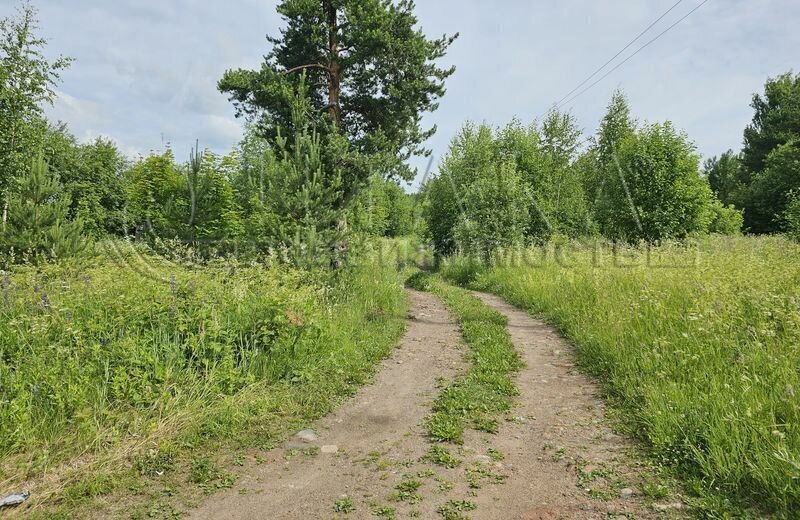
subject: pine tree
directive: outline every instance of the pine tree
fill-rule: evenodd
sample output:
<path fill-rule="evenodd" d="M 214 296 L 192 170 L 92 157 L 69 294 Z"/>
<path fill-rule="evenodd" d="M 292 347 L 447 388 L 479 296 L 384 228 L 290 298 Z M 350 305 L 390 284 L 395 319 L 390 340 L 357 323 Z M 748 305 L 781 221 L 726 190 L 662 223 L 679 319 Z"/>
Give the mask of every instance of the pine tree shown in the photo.
<path fill-rule="evenodd" d="M 342 204 L 344 171 L 342 167 L 330 169 L 325 164 L 323 158 L 326 153 L 339 153 L 346 159 L 347 148 L 342 138 L 336 139 L 323 143 L 320 133 L 312 122 L 313 108 L 302 83 L 292 102 L 292 135 L 284 137 L 279 133 L 277 141 L 278 160 L 274 174 L 269 176 L 268 194 L 268 204 L 271 214 L 268 218 L 271 245 L 288 251 L 292 262 L 296 264 L 325 264 L 334 256 L 343 230 L 339 228 L 344 209 Z M 338 147 L 338 151 L 329 148 Z"/>
<path fill-rule="evenodd" d="M 267 38 L 273 46 L 260 70 L 228 70 L 219 83 L 220 90 L 229 95 L 239 114 L 257 122 L 265 137 L 273 144 L 280 130 L 287 136 L 295 132 L 291 98 L 307 74 L 312 116 L 318 119 L 326 114 L 329 125 L 316 124 L 323 146 L 330 132 L 343 133 L 352 152 L 342 187 L 345 201 L 350 200 L 366 181 L 370 173 L 394 174 L 406 178 L 414 176 L 404 162 L 412 155 L 430 153 L 421 145 L 435 132 L 435 128 L 424 130 L 421 126 L 422 115 L 438 108 L 437 100 L 445 93 L 444 81 L 454 72 L 454 68 L 440 69 L 435 62 L 443 57 L 455 37 L 428 40 L 417 26 L 413 2 L 405 0 L 394 3 L 389 0 L 283 0 L 277 9 L 287 23 L 280 36 Z M 322 156 L 326 167 L 341 163 L 342 158 Z"/>
<path fill-rule="evenodd" d="M 27 175 L 18 178 L 9 202 L 8 219 L 5 231 L 0 234 L 0 242 L 6 254 L 12 255 L 19 259 L 27 259 L 35 263 L 55 258 L 61 258 L 73 255 L 83 249 L 82 226 L 81 221 L 69 221 L 68 214 L 70 203 L 69 197 L 64 194 L 63 187 L 55 176 L 50 173 L 47 163 L 40 157 L 33 162 Z"/>
<path fill-rule="evenodd" d="M 187 238 L 189 242 L 202 245 L 206 248 L 226 249 L 245 231 L 230 178 L 234 170 L 238 169 L 237 160 L 232 154 L 221 158 L 208 150 L 202 153 L 194 150 L 187 166 L 187 175 L 189 218 L 187 224 Z"/>

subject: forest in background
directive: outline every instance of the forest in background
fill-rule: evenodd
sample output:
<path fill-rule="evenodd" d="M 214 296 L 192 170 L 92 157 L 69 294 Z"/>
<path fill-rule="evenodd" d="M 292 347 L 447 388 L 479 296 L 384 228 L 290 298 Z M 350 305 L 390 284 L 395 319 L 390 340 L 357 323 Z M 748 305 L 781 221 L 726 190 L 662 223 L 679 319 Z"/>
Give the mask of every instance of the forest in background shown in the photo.
<path fill-rule="evenodd" d="M 59 74 L 72 63 L 68 57 L 49 62 L 43 56 L 45 41 L 36 35 L 36 11 L 27 5 L 16 19 L 3 20 L 2 97 L 3 116 L 0 131 L 0 191 L 3 197 L 2 258 L 3 265 L 69 257 L 100 238 L 128 237 L 146 244 L 171 240 L 190 245 L 197 254 L 280 254 L 299 262 L 298 250 L 326 250 L 326 254 L 305 255 L 319 262 L 338 263 L 348 237 L 422 235 L 430 238 L 438 254 L 445 255 L 458 249 L 488 253 L 496 249 L 541 243 L 557 235 L 572 238 L 599 236 L 614 241 L 654 243 L 710 233 L 800 233 L 799 161 L 800 75 L 787 74 L 767 80 L 764 91 L 753 96 L 754 119 L 744 132 L 744 149 L 708 159 L 702 164 L 691 138 L 670 123 L 637 122 L 622 91 L 614 95 L 595 135 L 586 137 L 573 115 L 553 109 L 541 120 L 526 125 L 518 119 L 499 129 L 467 122 L 441 161 L 438 174 L 423 186 L 419 196 L 406 194 L 397 181 L 414 177 L 404 161 L 414 153 L 429 153 L 422 145 L 433 129 L 422 130 L 420 114 L 436 107 L 435 99 L 444 93 L 443 80 L 454 71 L 430 67 L 430 79 L 413 95 L 387 90 L 378 70 L 361 71 L 356 61 L 369 59 L 354 52 L 341 58 L 357 72 L 340 89 L 341 109 L 330 111 L 330 88 L 319 78 L 332 73 L 315 67 L 317 56 L 294 56 L 290 41 L 276 47 L 261 71 L 228 71 L 219 86 L 249 123 L 240 146 L 223 157 L 196 148 L 181 162 L 171 149 L 134 159 L 123 156 L 115 143 L 103 138 L 80 144 L 64 123 L 47 122 L 42 107 L 53 102 Z M 420 34 L 417 61 L 440 58 L 452 38 L 427 43 Z M 300 30 L 286 34 L 298 40 L 308 36 Z M 370 18 L 364 13 L 365 24 L 392 23 Z M 353 45 L 365 45 L 350 31 Z"/>
<path fill-rule="evenodd" d="M 439 175 L 426 184 L 422 191 L 427 232 L 440 256 L 458 252 L 480 255 L 547 242 L 555 238 L 574 239 L 598 238 L 629 244 L 654 244 L 712 234 L 726 235 L 784 233 L 797 239 L 800 177 L 800 76 L 789 73 L 766 81 L 765 93 L 753 95 L 755 113 L 751 124 L 744 130 L 744 148 L 739 154 L 729 151 L 702 163 L 693 141 L 669 121 L 661 123 L 637 122 L 623 92 L 615 92 L 595 136 L 585 137 L 573 115 L 552 109 L 544 119 L 525 126 L 519 119 L 497 129 L 468 122 L 454 139 L 441 164 Z"/>

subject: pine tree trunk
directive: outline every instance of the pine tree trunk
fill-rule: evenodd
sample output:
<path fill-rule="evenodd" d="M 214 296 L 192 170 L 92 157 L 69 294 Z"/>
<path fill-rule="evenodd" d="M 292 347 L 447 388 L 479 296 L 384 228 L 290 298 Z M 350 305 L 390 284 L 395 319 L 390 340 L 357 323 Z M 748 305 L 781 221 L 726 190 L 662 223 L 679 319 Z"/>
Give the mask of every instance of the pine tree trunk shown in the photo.
<path fill-rule="evenodd" d="M 329 37 L 329 59 L 328 68 L 330 76 L 328 105 L 330 116 L 337 129 L 341 129 L 341 109 L 340 104 L 341 82 L 341 67 L 339 62 L 338 21 L 338 11 L 331 1 L 327 0 L 324 4 L 327 12 Z M 338 239 L 333 248 L 334 260 L 332 266 L 337 270 L 343 267 L 348 247 L 347 241 L 343 239 Z M 346 212 L 342 212 L 335 227 L 342 235 L 346 234 L 347 226 Z"/>
<path fill-rule="evenodd" d="M 338 13 L 336 7 L 329 1 L 325 1 L 328 19 L 329 41 L 329 70 L 330 74 L 329 93 L 329 110 L 331 118 L 338 129 L 341 123 L 340 92 L 341 92 L 341 69 L 339 61 L 338 34 Z"/>

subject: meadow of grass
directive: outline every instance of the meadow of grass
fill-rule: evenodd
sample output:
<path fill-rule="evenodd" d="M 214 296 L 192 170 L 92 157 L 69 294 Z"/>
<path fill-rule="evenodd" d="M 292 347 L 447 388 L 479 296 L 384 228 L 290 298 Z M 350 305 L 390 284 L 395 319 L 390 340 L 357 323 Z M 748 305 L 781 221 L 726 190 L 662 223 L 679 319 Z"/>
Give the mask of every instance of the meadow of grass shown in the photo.
<path fill-rule="evenodd" d="M 707 511 L 741 511 L 752 507 L 756 512 L 791 517 L 800 513 L 800 291 L 800 246 L 780 237 L 706 238 L 696 244 L 675 244 L 652 248 L 588 247 L 564 243 L 497 258 L 489 267 L 462 257 L 447 261 L 441 270 L 449 279 L 500 295 L 511 303 L 553 321 L 576 346 L 581 365 L 597 377 L 618 406 L 631 432 L 645 442 L 665 465 L 676 469 Z"/>
<path fill-rule="evenodd" d="M 162 475 L 179 466 L 181 457 L 189 457 L 188 466 L 203 466 L 197 456 L 205 442 L 234 440 L 239 448 L 254 445 L 267 448 L 286 432 L 324 414 L 368 379 L 378 361 L 390 353 L 404 328 L 405 302 L 401 275 L 391 262 L 366 261 L 351 269 L 332 274 L 219 260 L 188 268 L 123 247 L 123 251 L 74 264 L 21 267 L 0 275 L 0 461 L 0 490 L 39 481 L 35 499 L 52 498 L 71 507 L 87 496 L 104 494 L 139 477 Z M 48 480 L 65 465 L 70 470 L 56 482 Z M 89 460 L 105 461 L 101 466 L 88 464 L 86 471 L 75 473 Z"/>

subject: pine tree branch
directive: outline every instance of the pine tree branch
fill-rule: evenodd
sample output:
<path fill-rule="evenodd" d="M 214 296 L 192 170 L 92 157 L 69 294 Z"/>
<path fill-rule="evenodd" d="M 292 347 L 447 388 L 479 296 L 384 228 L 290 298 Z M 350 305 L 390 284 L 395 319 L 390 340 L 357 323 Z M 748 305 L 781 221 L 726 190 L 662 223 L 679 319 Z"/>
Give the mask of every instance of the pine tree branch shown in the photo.
<path fill-rule="evenodd" d="M 318 68 L 323 70 L 329 73 L 331 72 L 329 67 L 325 65 L 317 63 L 311 63 L 313 64 L 308 64 L 295 67 L 280 73 L 282 75 L 287 75 L 293 72 L 310 68 Z"/>

